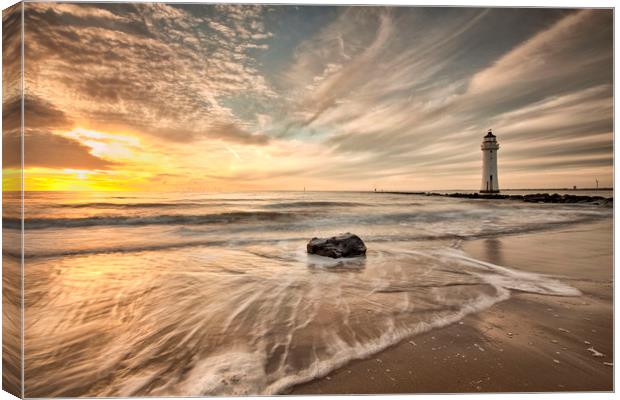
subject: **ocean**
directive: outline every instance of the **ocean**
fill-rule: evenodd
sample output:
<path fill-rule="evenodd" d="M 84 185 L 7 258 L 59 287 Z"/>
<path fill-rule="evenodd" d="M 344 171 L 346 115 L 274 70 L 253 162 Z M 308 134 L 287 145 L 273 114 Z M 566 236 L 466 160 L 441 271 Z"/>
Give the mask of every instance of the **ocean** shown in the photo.
<path fill-rule="evenodd" d="M 344 192 L 163 193 L 108 192 L 104 193 L 27 192 L 25 216 L 25 376 L 27 397 L 80 396 L 180 396 L 263 394 L 282 393 L 294 385 L 324 375 L 354 359 L 367 357 L 414 334 L 451 324 L 509 298 L 514 291 L 556 296 L 579 296 L 580 292 L 555 276 L 520 271 L 508 265 L 494 265 L 471 257 L 460 248 L 464 241 L 534 232 L 613 218 L 613 208 L 582 204 L 539 204 L 514 201 L 473 200 L 431 196 Z M 366 242 L 367 257 L 335 260 L 306 254 L 307 241 L 345 232 L 355 233 Z M 7 197 L 3 219 L 5 239 L 18 233 L 19 215 L 11 211 L 11 199 Z M 20 253 L 4 246 L 5 263 Z"/>

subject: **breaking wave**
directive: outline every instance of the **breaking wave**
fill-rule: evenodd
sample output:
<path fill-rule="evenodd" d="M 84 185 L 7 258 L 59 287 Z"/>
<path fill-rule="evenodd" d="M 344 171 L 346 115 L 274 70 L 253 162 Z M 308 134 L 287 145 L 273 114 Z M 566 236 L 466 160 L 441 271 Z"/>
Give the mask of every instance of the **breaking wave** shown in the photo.
<path fill-rule="evenodd" d="M 190 202 L 180 203 L 156 203 L 158 202 L 150 203 L 124 203 L 102 202 L 96 202 L 92 203 L 59 204 L 54 206 L 58 208 L 78 209 L 91 208 L 108 208 L 117 209 L 150 208 L 173 208 L 196 207 L 204 207 L 205 203 L 194 203 Z"/>
<path fill-rule="evenodd" d="M 25 291 L 28 331 L 25 356 L 27 397 L 89 397 L 247 395 L 284 393 L 292 386 L 324 375 L 352 360 L 367 357 L 410 336 L 450 324 L 509 298 L 515 291 L 557 296 L 578 296 L 580 291 L 550 276 L 528 273 L 474 259 L 458 249 L 462 240 L 550 229 L 612 217 L 614 211 L 604 207 L 500 202 L 476 202 L 449 198 L 398 196 L 352 193 L 271 193 L 230 195 L 138 195 L 122 205 L 101 194 L 75 203 L 71 196 L 38 194 L 26 205 L 25 238 L 28 275 Z M 306 254 L 305 246 L 310 237 L 334 235 L 348 230 L 362 237 L 369 248 L 365 258 L 335 260 Z M 6 236 L 19 235 L 20 219 L 3 218 Z"/>
<path fill-rule="evenodd" d="M 175 215 L 127 216 L 115 216 L 111 217 L 103 216 L 76 218 L 27 218 L 25 221 L 25 229 L 66 228 L 81 227 L 104 226 L 117 226 L 121 225 L 130 226 L 159 225 L 172 225 L 176 224 L 191 225 L 196 225 L 220 223 L 227 223 L 251 221 L 269 221 L 285 219 L 290 220 L 294 215 L 278 212 L 251 211 L 247 212 L 240 211 L 238 212 L 228 212 L 215 214 L 195 215 L 185 215 L 181 214 Z M 18 229 L 21 225 L 21 220 L 14 218 L 4 218 L 3 222 L 7 228 Z"/>
<path fill-rule="evenodd" d="M 266 253 L 259 247 L 245 251 L 195 252 L 187 259 L 182 250 L 171 251 L 164 256 L 144 257 L 143 261 L 158 260 L 158 264 L 138 263 L 131 254 L 66 259 L 59 267 L 73 269 L 71 277 L 60 277 L 45 269 L 49 264 L 29 263 L 34 278 L 50 272 L 55 279 L 64 278 L 69 302 L 52 313 L 36 307 L 57 294 L 38 284 L 30 299 L 40 298 L 28 312 L 38 321 L 30 335 L 39 339 L 30 342 L 27 362 L 32 370 L 52 371 L 26 383 L 32 397 L 77 394 L 87 396 L 156 396 L 263 395 L 283 393 L 291 386 L 323 376 L 352 360 L 367 357 L 411 336 L 453 323 L 472 313 L 478 312 L 509 298 L 512 290 L 558 296 L 578 296 L 580 291 L 549 277 L 518 271 L 473 259 L 458 250 L 413 251 L 404 249 L 372 250 L 365 260 L 330 260 L 305 254 L 296 243 L 280 245 Z M 90 275 L 102 260 L 117 272 L 91 280 Z M 348 270 L 337 267 L 342 263 L 353 263 Z M 186 260 L 181 269 L 177 262 L 182 256 Z M 70 368 L 51 368 L 52 365 L 70 365 Z M 135 276 L 142 276 L 139 286 L 135 282 Z"/>
<path fill-rule="evenodd" d="M 335 201 L 296 201 L 294 202 L 279 202 L 265 205 L 264 208 L 306 208 L 329 207 L 353 207 L 370 206 L 367 204 L 357 202 Z"/>
<path fill-rule="evenodd" d="M 25 219 L 25 229 L 72 228 L 100 226 L 187 225 L 200 225 L 222 223 L 268 222 L 289 223 L 306 220 L 315 225 L 339 223 L 343 225 L 362 224 L 360 225 L 418 224 L 422 227 L 426 224 L 450 222 L 455 226 L 477 220 L 487 224 L 476 224 L 480 231 L 510 232 L 512 228 L 519 230 L 525 226 L 529 229 L 560 224 L 580 223 L 605 218 L 607 214 L 594 209 L 588 210 L 549 213 L 542 210 L 520 218 L 517 214 L 509 215 L 494 215 L 487 210 L 473 210 L 453 209 L 433 211 L 397 212 L 356 213 L 350 212 L 333 215 L 326 214 L 313 203 L 297 203 L 281 204 L 277 203 L 265 207 L 283 209 L 293 207 L 294 211 L 262 211 L 258 210 L 200 214 L 156 214 L 107 215 L 69 218 L 39 217 Z M 22 221 L 18 218 L 3 218 L 4 226 L 11 229 L 19 229 Z M 329 204 L 325 202 L 318 207 L 346 207 L 343 203 Z M 153 205 L 146 208 L 168 208 L 168 205 L 162 207 Z M 182 206 L 170 205 L 170 208 L 182 208 Z M 141 208 L 136 205 L 132 205 L 127 208 Z M 501 220 L 510 218 L 508 224 Z"/>

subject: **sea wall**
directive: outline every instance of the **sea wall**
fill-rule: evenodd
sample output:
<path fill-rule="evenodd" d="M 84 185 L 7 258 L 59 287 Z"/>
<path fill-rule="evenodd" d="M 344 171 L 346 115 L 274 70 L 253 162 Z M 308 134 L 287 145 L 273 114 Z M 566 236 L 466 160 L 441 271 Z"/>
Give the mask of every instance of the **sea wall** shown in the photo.
<path fill-rule="evenodd" d="M 387 194 L 420 195 L 445 197 L 475 199 L 487 199 L 510 200 L 539 203 L 558 203 L 581 204 L 585 204 L 589 203 L 604 206 L 613 206 L 613 197 L 608 198 L 601 196 L 587 196 L 564 194 L 562 195 L 558 194 L 540 193 L 520 195 L 494 194 L 472 193 L 459 193 L 415 192 L 378 192 Z"/>

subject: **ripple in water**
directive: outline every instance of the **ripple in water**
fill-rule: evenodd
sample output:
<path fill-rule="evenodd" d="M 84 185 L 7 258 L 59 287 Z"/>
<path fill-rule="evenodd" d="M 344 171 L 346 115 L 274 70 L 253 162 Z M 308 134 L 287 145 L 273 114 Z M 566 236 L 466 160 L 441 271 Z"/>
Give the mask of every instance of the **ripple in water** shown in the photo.
<path fill-rule="evenodd" d="M 28 397 L 67 396 L 164 396 L 276 394 L 295 384 L 321 376 L 355 358 L 368 356 L 413 334 L 449 324 L 510 297 L 510 290 L 568 296 L 580 295 L 577 290 L 548 277 L 520 272 L 472 259 L 446 242 L 417 246 L 415 251 L 410 243 L 373 243 L 365 259 L 332 260 L 305 254 L 305 242 L 297 241 L 270 246 L 202 247 L 128 253 L 94 254 L 28 261 L 26 281 L 26 385 Z"/>
<path fill-rule="evenodd" d="M 355 358 L 366 357 L 413 334 L 449 324 L 508 298 L 513 290 L 571 297 L 579 292 L 549 277 L 517 271 L 469 258 L 453 245 L 463 238 L 494 237 L 607 218 L 614 210 L 591 206 L 535 204 L 365 193 L 300 193 L 190 194 L 151 193 L 122 196 L 100 193 L 30 193 L 26 196 L 25 373 L 27 397 L 78 396 L 172 396 L 262 394 L 281 393 L 292 385 L 321 376 Z M 345 232 L 354 232 L 364 239 L 369 250 L 366 259 L 332 260 L 305 254 L 307 239 Z M 4 239 L 18 238 L 19 213 L 4 215 Z M 2 249 L 7 260 L 19 254 L 19 245 Z"/>

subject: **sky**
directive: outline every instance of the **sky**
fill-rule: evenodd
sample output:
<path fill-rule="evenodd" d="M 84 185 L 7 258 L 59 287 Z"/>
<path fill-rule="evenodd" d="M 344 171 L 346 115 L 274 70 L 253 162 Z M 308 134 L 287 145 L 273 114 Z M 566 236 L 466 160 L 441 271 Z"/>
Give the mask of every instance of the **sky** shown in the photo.
<path fill-rule="evenodd" d="M 26 190 L 140 190 L 167 191 L 320 190 L 393 190 L 480 189 L 483 137 L 491 127 L 499 142 L 499 183 L 501 188 L 539 188 L 588 187 L 613 185 L 613 23 L 611 10 L 531 9 L 213 5 L 25 3 L 24 103 L 25 181 Z M 6 89 L 3 97 L 4 135 L 3 168 L 8 172 L 18 170 L 20 161 L 13 150 L 19 143 L 19 96 Z M 4 83 L 17 67 L 10 64 L 3 75 Z M 13 39 L 5 30 L 5 54 Z M 5 65 L 16 59 L 4 58 Z"/>

